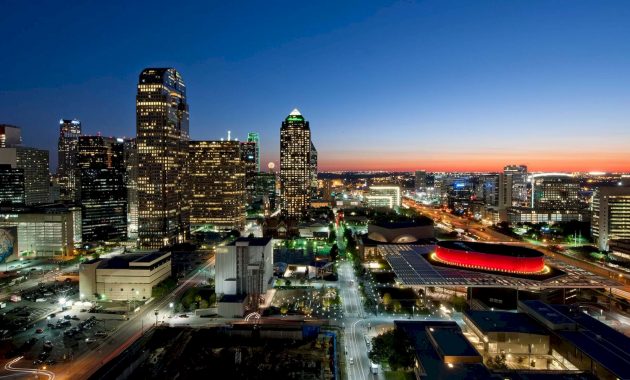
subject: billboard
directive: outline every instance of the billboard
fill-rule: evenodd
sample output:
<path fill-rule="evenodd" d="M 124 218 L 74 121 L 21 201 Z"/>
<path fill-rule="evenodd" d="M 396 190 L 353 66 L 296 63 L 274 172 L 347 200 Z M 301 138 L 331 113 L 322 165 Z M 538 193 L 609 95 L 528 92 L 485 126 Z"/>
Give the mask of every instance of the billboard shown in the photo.
<path fill-rule="evenodd" d="M 17 227 L 0 227 L 0 263 L 7 261 L 11 255 L 17 255 L 18 246 L 17 231 Z"/>

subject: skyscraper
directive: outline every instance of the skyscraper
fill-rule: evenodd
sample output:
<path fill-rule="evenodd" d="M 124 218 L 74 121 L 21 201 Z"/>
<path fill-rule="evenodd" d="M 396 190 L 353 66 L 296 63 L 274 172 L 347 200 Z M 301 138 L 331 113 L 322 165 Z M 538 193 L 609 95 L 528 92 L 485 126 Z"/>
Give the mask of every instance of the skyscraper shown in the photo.
<path fill-rule="evenodd" d="M 245 184 L 246 198 L 248 203 L 251 204 L 253 196 L 255 185 L 256 176 L 258 172 L 257 168 L 256 155 L 257 145 L 255 142 L 251 142 L 247 141 L 240 144 L 241 154 L 241 160 L 244 166 L 245 170 Z"/>
<path fill-rule="evenodd" d="M 259 133 L 255 132 L 248 132 L 247 142 L 251 142 L 255 143 L 256 147 L 255 152 L 256 172 L 260 172 L 260 138 Z"/>
<path fill-rule="evenodd" d="M 80 120 L 75 119 L 71 120 L 61 119 L 59 123 L 58 158 L 57 178 L 60 188 L 60 199 L 72 201 L 77 201 L 79 197 L 78 190 L 78 175 L 76 162 L 77 156 L 77 152 L 78 140 L 82 133 Z"/>
<path fill-rule="evenodd" d="M 189 221 L 190 207 L 185 166 L 188 152 L 189 128 L 189 111 L 186 99 L 186 88 L 181 76 L 174 68 L 149 68 L 142 71 L 139 78 L 136 102 L 137 130 L 138 178 L 138 231 L 140 248 L 154 249 L 183 241 L 189 237 Z"/>
<path fill-rule="evenodd" d="M 316 149 L 311 139 L 310 149 L 311 147 L 310 154 L 310 160 L 309 158 L 310 164 L 310 197 L 314 199 L 318 197 L 318 154 Z"/>
<path fill-rule="evenodd" d="M 289 218 L 301 218 L 308 206 L 311 195 L 312 166 L 311 157 L 311 133 L 309 124 L 297 109 L 294 109 L 282 123 L 280 141 L 280 177 L 282 213 Z"/>
<path fill-rule="evenodd" d="M 24 176 L 24 172 L 23 169 L 13 168 L 9 164 L 0 165 L 0 205 L 7 206 L 24 205 L 25 201 Z"/>
<path fill-rule="evenodd" d="M 22 169 L 24 177 L 25 201 L 25 205 L 31 205 L 45 203 L 49 202 L 50 198 L 49 152 L 46 150 L 18 146 L 9 148 L 0 148 L 0 164 L 9 165 L 13 168 Z"/>
<path fill-rule="evenodd" d="M 125 183 L 124 149 L 123 140 L 98 136 L 81 136 L 79 139 L 77 161 L 80 187 L 82 214 L 81 220 L 83 241 L 90 242 L 126 239 L 127 233 L 127 191 Z"/>
<path fill-rule="evenodd" d="M 191 141 L 189 145 L 189 184 L 191 191 L 191 225 L 205 225 L 210 224 L 226 230 L 236 229 L 241 231 L 245 226 L 245 164 L 241 161 L 240 143 L 235 140 L 223 140 L 219 141 Z"/>
<path fill-rule="evenodd" d="M 9 147 L 13 147 L 21 144 L 22 140 L 21 135 L 21 129 L 16 126 L 5 124 L 0 124 L 0 148 Z"/>
<path fill-rule="evenodd" d="M 124 145 L 125 181 L 127 192 L 127 238 L 131 240 L 136 240 L 138 237 L 138 191 L 137 187 L 138 169 L 138 161 L 136 139 L 124 139 Z"/>

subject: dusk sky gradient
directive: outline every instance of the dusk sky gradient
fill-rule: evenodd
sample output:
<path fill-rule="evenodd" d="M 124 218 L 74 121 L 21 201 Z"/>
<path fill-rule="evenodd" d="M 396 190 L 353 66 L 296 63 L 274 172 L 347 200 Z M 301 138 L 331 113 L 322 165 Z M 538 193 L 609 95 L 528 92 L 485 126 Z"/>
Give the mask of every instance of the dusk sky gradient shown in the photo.
<path fill-rule="evenodd" d="M 357 169 L 499 171 L 506 163 L 527 164 L 534 171 L 630 171 L 630 1 L 468 1 L 168 1 L 41 1 L 5 0 L 0 3 L 1 54 L 0 59 L 0 122 L 22 126 L 24 145 L 51 149 L 51 160 L 55 163 L 59 118 L 80 118 L 85 132 L 116 136 L 135 136 L 135 98 L 138 75 L 144 67 L 174 67 L 184 76 L 190 108 L 190 127 L 192 139 L 219 139 L 230 129 L 233 136 L 245 138 L 248 131 L 261 132 L 263 163 L 278 159 L 280 122 L 296 106 L 310 122 L 314 142 L 319 152 L 320 170 Z"/>

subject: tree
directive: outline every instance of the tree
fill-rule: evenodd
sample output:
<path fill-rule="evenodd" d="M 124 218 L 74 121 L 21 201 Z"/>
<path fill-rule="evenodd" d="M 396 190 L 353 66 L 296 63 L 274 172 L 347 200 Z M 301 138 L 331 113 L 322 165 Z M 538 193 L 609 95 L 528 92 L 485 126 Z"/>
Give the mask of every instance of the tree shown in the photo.
<path fill-rule="evenodd" d="M 454 295 L 450 297 L 449 302 L 455 309 L 456 310 L 461 312 L 462 311 L 466 308 L 467 304 L 466 298 Z"/>
<path fill-rule="evenodd" d="M 339 251 L 337 244 L 336 243 L 332 245 L 330 252 L 330 258 L 331 262 L 336 262 L 338 257 Z"/>
<path fill-rule="evenodd" d="M 394 370 L 412 367 L 414 360 L 414 350 L 405 333 L 398 329 L 393 329 L 372 339 L 372 348 L 368 355 L 371 360 L 376 363 L 386 363 Z"/>
<path fill-rule="evenodd" d="M 336 232 L 335 230 L 331 228 L 328 238 L 328 243 L 332 243 L 336 241 Z"/>
<path fill-rule="evenodd" d="M 385 308 L 387 308 L 391 305 L 392 301 L 392 298 L 390 294 L 389 293 L 385 293 L 382 298 L 382 303 L 384 304 Z"/>
<path fill-rule="evenodd" d="M 402 308 L 402 306 L 399 300 L 394 300 L 392 304 L 393 308 L 395 312 L 400 312 Z"/>

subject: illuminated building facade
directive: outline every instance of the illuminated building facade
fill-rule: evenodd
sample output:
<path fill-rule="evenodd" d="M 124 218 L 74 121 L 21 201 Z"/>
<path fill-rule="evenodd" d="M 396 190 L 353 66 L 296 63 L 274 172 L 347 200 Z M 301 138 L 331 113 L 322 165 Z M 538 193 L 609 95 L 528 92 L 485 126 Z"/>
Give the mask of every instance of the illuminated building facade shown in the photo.
<path fill-rule="evenodd" d="M 127 234 L 127 190 L 125 184 L 124 145 L 123 140 L 98 136 L 81 136 L 79 139 L 77 161 L 79 176 L 81 205 L 82 209 L 82 231 L 83 241 L 88 242 L 120 240 L 126 239 Z"/>
<path fill-rule="evenodd" d="M 253 199 L 262 203 L 264 215 L 268 216 L 276 210 L 277 203 L 276 196 L 276 173 L 265 173 L 261 172 L 256 175 Z"/>
<path fill-rule="evenodd" d="M 415 191 L 424 191 L 424 190 L 427 186 L 427 175 L 426 171 L 422 170 L 417 170 L 419 171 L 415 171 Z"/>
<path fill-rule="evenodd" d="M 241 159 L 240 145 L 238 141 L 232 140 L 223 140 L 219 141 L 191 141 L 189 148 L 189 184 L 191 192 L 191 225 L 205 225 L 210 224 L 225 230 L 235 229 L 240 230 L 244 229 L 246 216 L 245 207 L 245 166 Z"/>
<path fill-rule="evenodd" d="M 368 207 L 379 208 L 383 207 L 393 209 L 399 208 L 402 203 L 401 191 L 399 186 L 370 186 L 368 195 L 365 197 L 367 202 Z"/>
<path fill-rule="evenodd" d="M 504 167 L 503 174 L 511 179 L 511 206 L 526 206 L 528 197 L 527 174 L 527 165 L 508 165 Z"/>
<path fill-rule="evenodd" d="M 136 141 L 135 139 L 125 139 L 124 142 L 125 179 L 125 183 L 127 190 L 127 238 L 131 240 L 137 240 L 138 236 L 138 191 L 137 187 L 138 171 L 138 161 Z"/>
<path fill-rule="evenodd" d="M 258 172 L 257 168 L 257 164 L 256 157 L 258 147 L 256 143 L 247 141 L 248 142 L 242 142 L 240 146 L 241 152 L 241 160 L 245 168 L 245 186 L 246 196 L 247 202 L 251 204 L 253 196 L 255 185 L 256 176 Z"/>
<path fill-rule="evenodd" d="M 601 187 L 596 190 L 593 196 L 593 211 L 591 223 L 592 234 L 600 250 L 610 250 L 610 240 L 630 239 L 630 187 L 614 186 L 616 187 Z"/>
<path fill-rule="evenodd" d="M 81 224 L 81 207 L 58 205 L 46 205 L 30 207 L 13 207 L 7 211 L 0 210 L 0 228 L 17 227 L 17 236 L 18 252 L 21 257 L 39 257 L 69 255 L 75 255 L 75 249 L 79 247 L 82 241 Z"/>
<path fill-rule="evenodd" d="M 24 174 L 22 169 L 12 168 L 11 165 L 0 165 L 0 205 L 5 206 L 20 205 L 24 205 L 25 201 Z"/>
<path fill-rule="evenodd" d="M 256 147 L 255 152 L 256 172 L 260 172 L 260 137 L 259 133 L 255 132 L 248 132 L 247 142 L 254 143 Z"/>
<path fill-rule="evenodd" d="M 311 140 L 310 163 L 310 175 L 311 177 L 310 182 L 311 194 L 311 198 L 315 199 L 318 198 L 318 182 L 317 178 L 318 174 L 318 154 L 316 148 Z"/>
<path fill-rule="evenodd" d="M 280 141 L 280 177 L 281 205 L 282 213 L 289 218 L 301 218 L 308 207 L 312 192 L 313 164 L 311 158 L 311 133 L 309 124 L 297 109 L 294 109 L 282 123 Z"/>
<path fill-rule="evenodd" d="M 576 210 L 585 208 L 585 204 L 580 200 L 579 195 L 580 186 L 578 180 L 572 175 L 557 173 L 535 175 L 531 176 L 531 208 L 538 210 Z"/>
<path fill-rule="evenodd" d="M 189 126 L 189 111 L 186 99 L 186 87 L 180 74 L 174 68 L 150 68 L 142 71 L 139 78 L 136 98 L 138 174 L 137 184 L 138 192 L 138 238 L 140 248 L 154 249 L 181 242 L 189 238 L 189 229 L 190 206 L 185 165 L 188 154 Z"/>
<path fill-rule="evenodd" d="M 24 175 L 25 205 L 32 205 L 46 203 L 50 201 L 50 184 L 49 161 L 49 152 L 46 150 L 18 146 L 16 147 L 0 148 L 0 165 L 9 165 L 15 169 L 22 169 Z"/>
<path fill-rule="evenodd" d="M 21 129 L 16 126 L 5 124 L 0 124 L 0 148 L 9 147 L 13 147 L 21 144 L 22 140 L 21 135 Z"/>
<path fill-rule="evenodd" d="M 510 273 L 533 274 L 541 273 L 545 270 L 544 254 L 536 250 L 524 247 L 501 244 L 494 244 L 474 242 L 452 241 L 442 241 L 437 244 L 433 258 L 438 261 L 451 265 L 469 268 Z"/>
<path fill-rule="evenodd" d="M 78 177 L 76 161 L 77 157 L 78 140 L 82 132 L 81 122 L 75 119 L 71 120 L 61 119 L 59 123 L 58 158 L 57 180 L 60 187 L 60 199 L 65 200 L 74 201 L 78 200 Z"/>

